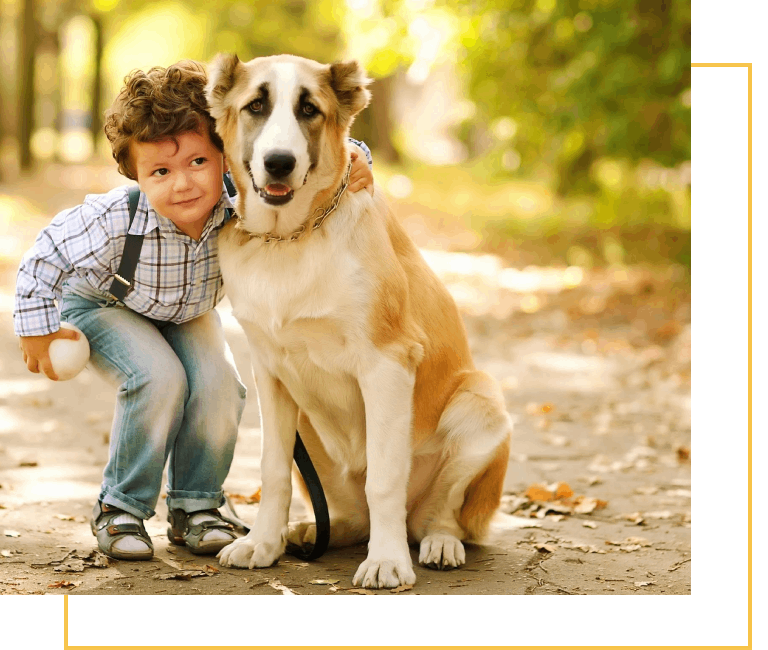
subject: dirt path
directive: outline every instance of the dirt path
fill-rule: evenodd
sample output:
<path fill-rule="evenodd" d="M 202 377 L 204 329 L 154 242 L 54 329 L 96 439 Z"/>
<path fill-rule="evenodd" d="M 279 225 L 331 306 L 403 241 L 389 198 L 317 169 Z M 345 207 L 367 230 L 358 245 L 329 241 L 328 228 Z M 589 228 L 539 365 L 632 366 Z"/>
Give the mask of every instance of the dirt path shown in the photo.
<path fill-rule="evenodd" d="M 691 589 L 690 472 L 690 291 L 680 270 L 623 269 L 585 274 L 566 269 L 505 269 L 503 262 L 493 257 L 427 251 L 424 256 L 447 284 L 463 311 L 477 365 L 499 379 L 516 423 L 503 506 L 487 546 L 468 548 L 466 568 L 442 573 L 416 566 L 418 584 L 406 594 L 689 594 Z M 42 198 L 33 181 L 0 189 L 0 593 L 51 593 L 278 594 L 357 594 L 350 581 L 366 550 L 364 546 L 332 551 L 309 565 L 286 555 L 274 568 L 253 571 L 221 568 L 214 558 L 202 559 L 167 543 L 164 504 L 146 525 L 157 549 L 153 562 L 104 562 L 91 551 L 96 547 L 87 523 L 105 464 L 114 394 L 87 370 L 70 382 L 55 383 L 27 372 L 20 358 L 11 323 L 13 280 L 18 259 L 47 219 L 42 208 L 55 211 L 115 180 L 111 175 L 80 174 L 81 187 Z M 232 470 L 224 486 L 230 494 L 250 495 L 259 487 L 259 419 L 245 340 L 226 303 L 219 308 L 242 375 L 247 380 L 249 395 Z M 237 505 L 241 518 L 251 520 L 258 505 Z M 435 233 L 413 231 L 418 243 L 435 242 Z M 24 206 L 28 219 L 18 221 L 19 207 Z M 291 515 L 300 516 L 303 507 L 296 505 Z"/>

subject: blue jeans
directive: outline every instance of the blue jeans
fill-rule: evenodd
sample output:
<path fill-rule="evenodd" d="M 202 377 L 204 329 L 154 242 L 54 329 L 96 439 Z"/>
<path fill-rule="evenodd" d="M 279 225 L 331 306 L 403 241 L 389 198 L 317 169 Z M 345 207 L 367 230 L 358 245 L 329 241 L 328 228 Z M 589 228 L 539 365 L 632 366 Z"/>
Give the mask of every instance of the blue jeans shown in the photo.
<path fill-rule="evenodd" d="M 152 517 L 160 491 L 165 463 L 169 461 L 167 495 L 168 509 L 182 509 L 187 512 L 219 507 L 224 503 L 222 485 L 230 469 L 246 393 L 226 342 L 218 313 L 214 310 L 183 324 L 155 321 L 130 310 L 107 294 L 98 293 L 82 280 L 74 279 L 65 284 L 62 305 L 62 319 L 79 327 L 88 339 L 91 349 L 89 367 L 118 389 L 110 442 L 109 459 L 104 471 L 99 499 L 144 519 Z"/>

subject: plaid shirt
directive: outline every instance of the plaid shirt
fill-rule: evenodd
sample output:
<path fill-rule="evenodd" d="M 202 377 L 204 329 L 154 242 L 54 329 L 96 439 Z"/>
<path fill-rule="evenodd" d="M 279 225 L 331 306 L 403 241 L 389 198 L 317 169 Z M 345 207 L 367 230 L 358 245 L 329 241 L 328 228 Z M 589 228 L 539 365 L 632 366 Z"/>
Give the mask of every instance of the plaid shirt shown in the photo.
<path fill-rule="evenodd" d="M 56 301 L 61 305 L 62 287 L 68 278 L 76 276 L 98 291 L 107 295 L 122 258 L 126 234 L 145 235 L 132 286 L 123 302 L 130 309 L 151 319 L 181 323 L 193 319 L 214 308 L 224 295 L 221 273 L 217 257 L 219 232 L 229 219 L 227 208 L 234 208 L 235 197 L 230 198 L 222 182 L 222 194 L 198 241 L 178 231 L 173 222 L 155 212 L 142 192 L 133 223 L 129 229 L 128 186 L 119 187 L 105 194 L 87 195 L 83 205 L 60 212 L 38 236 L 33 247 L 22 258 L 17 277 L 14 314 L 14 331 L 19 336 L 49 335 L 59 329 L 60 317 Z M 370 153 L 365 144 L 349 138 L 361 147 L 372 165 Z"/>

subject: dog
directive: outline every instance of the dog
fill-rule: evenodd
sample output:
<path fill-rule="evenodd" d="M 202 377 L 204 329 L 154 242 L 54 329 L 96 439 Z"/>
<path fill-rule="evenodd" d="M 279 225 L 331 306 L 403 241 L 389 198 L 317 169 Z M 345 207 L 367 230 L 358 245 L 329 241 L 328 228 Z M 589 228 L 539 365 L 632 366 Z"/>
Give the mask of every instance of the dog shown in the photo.
<path fill-rule="evenodd" d="M 206 95 L 238 191 L 236 215 L 220 233 L 219 253 L 224 283 L 236 317 L 248 338 L 262 422 L 262 499 L 253 529 L 218 553 L 221 565 L 253 568 L 274 565 L 289 542 L 300 546 L 315 541 L 314 522 L 289 522 L 292 452 L 297 428 L 316 467 L 326 495 L 331 519 L 330 547 L 368 542 L 368 554 L 353 576 L 354 586 L 388 588 L 416 583 L 409 543 L 419 543 L 419 563 L 432 568 L 454 568 L 466 563 L 463 542 L 481 542 L 499 504 L 508 460 L 512 425 L 497 381 L 474 367 L 464 326 L 454 301 L 390 211 L 381 192 L 344 193 L 349 157 L 346 138 L 354 118 L 370 102 L 369 81 L 356 61 L 326 64 L 290 55 L 264 57 L 242 62 L 234 55 L 219 55 L 210 66 Z"/>

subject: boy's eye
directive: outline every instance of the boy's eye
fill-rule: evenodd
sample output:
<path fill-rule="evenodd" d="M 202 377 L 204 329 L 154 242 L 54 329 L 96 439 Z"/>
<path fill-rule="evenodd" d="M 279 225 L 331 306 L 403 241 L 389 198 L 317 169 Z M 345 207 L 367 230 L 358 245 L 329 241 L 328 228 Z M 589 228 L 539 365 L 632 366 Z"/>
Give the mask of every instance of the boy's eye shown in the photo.
<path fill-rule="evenodd" d="M 315 115 L 319 112 L 317 108 L 313 105 L 309 103 L 305 103 L 302 109 L 303 114 L 306 116 L 311 117 Z"/>
<path fill-rule="evenodd" d="M 205 163 L 207 159 L 204 157 L 198 157 L 200 158 L 196 158 L 193 162 L 193 164 L 197 165 L 201 165 Z"/>
<path fill-rule="evenodd" d="M 168 172 L 169 171 L 165 168 L 160 168 L 156 170 L 155 170 L 152 175 L 161 176 L 165 176 Z"/>

